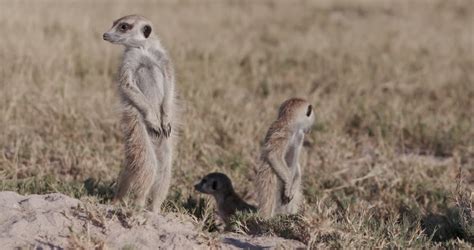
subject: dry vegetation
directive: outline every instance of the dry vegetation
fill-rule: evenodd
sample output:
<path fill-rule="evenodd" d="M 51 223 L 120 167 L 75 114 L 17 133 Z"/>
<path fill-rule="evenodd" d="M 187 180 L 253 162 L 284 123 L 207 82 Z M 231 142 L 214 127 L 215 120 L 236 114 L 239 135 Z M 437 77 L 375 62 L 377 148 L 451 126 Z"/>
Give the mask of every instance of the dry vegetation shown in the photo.
<path fill-rule="evenodd" d="M 316 105 L 317 123 L 307 143 L 304 158 L 304 191 L 307 201 L 304 211 L 295 224 L 306 223 L 303 241 L 313 246 L 390 247 L 450 246 L 473 247 L 472 205 L 474 182 L 474 4 L 471 0 L 395 1 L 358 0 L 354 1 L 194 1 L 190 0 L 162 2 L 148 1 L 46 1 L 0 1 L 0 118 L 0 189 L 31 193 L 58 191 L 77 197 L 96 196 L 103 202 L 110 196 L 110 185 L 117 176 L 123 156 L 117 109 L 117 97 L 113 81 L 122 48 L 101 41 L 101 34 L 110 27 L 112 20 L 125 14 L 139 13 L 151 19 L 175 62 L 183 115 L 181 135 L 174 165 L 174 180 L 169 202 L 170 210 L 187 211 L 204 218 L 190 202 L 197 196 L 191 185 L 209 171 L 220 171 L 229 174 L 240 192 L 253 202 L 253 168 L 258 158 L 260 143 L 281 102 L 288 97 L 302 96 Z M 236 222 L 247 232 L 253 232 L 244 218 Z M 286 236 L 290 233 L 263 230 Z M 201 219 L 196 221 L 209 229 Z"/>

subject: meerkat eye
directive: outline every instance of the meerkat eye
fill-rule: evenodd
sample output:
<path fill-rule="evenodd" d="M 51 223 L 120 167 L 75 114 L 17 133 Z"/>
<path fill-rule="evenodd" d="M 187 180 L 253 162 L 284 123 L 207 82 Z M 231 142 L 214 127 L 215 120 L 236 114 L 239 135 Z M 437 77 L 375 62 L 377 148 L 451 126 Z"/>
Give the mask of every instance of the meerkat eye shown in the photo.
<path fill-rule="evenodd" d="M 142 30 L 143 34 L 144 34 L 145 38 L 148 38 L 149 37 L 152 30 L 151 26 L 147 25 L 145 25 Z"/>
<path fill-rule="evenodd" d="M 119 26 L 120 31 L 124 31 L 123 32 L 129 29 L 130 29 L 130 25 L 126 23 L 123 23 L 119 25 Z"/>
<path fill-rule="evenodd" d="M 213 190 L 217 190 L 217 181 L 214 181 L 212 184 L 212 188 Z"/>
<path fill-rule="evenodd" d="M 310 117 L 310 116 L 312 112 L 312 105 L 309 105 L 307 109 L 306 116 L 309 117 Z"/>

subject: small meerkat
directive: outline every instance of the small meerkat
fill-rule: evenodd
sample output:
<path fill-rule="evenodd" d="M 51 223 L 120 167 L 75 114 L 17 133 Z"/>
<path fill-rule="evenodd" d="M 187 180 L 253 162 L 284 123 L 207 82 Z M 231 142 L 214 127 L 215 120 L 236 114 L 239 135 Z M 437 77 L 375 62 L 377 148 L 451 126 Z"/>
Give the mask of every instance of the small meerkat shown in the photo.
<path fill-rule="evenodd" d="M 122 112 L 121 124 L 123 129 L 125 144 L 125 159 L 124 166 L 119 175 L 117 190 L 113 201 L 122 200 L 127 193 L 132 193 L 136 204 L 140 207 L 146 206 L 147 197 L 151 195 L 153 211 L 159 211 L 162 203 L 166 197 L 170 185 L 175 119 L 174 69 L 166 52 L 153 30 L 151 22 L 142 16 L 134 15 L 129 15 L 114 21 L 111 29 L 103 34 L 103 39 L 114 44 L 119 44 L 125 46 L 122 62 L 119 71 L 119 77 L 118 81 Z"/>
<path fill-rule="evenodd" d="M 301 167 L 299 163 L 299 156 L 302 149 L 305 134 L 309 132 L 314 123 L 314 113 L 312 105 L 303 99 L 297 98 L 293 98 L 283 102 L 279 109 L 277 120 L 272 123 L 265 137 L 261 153 L 261 162 L 257 167 L 257 173 L 256 182 L 259 212 L 263 217 L 268 218 L 278 214 L 291 214 L 297 212 L 303 198 L 301 192 Z"/>
<path fill-rule="evenodd" d="M 239 195 L 235 192 L 231 181 L 225 174 L 221 173 L 214 172 L 209 174 L 202 178 L 200 182 L 194 186 L 196 191 L 203 193 L 212 195 L 215 198 L 219 217 L 227 224 L 229 221 L 230 217 L 239 211 L 244 212 L 255 212 L 257 211 L 256 207 L 249 204 L 239 197 Z"/>

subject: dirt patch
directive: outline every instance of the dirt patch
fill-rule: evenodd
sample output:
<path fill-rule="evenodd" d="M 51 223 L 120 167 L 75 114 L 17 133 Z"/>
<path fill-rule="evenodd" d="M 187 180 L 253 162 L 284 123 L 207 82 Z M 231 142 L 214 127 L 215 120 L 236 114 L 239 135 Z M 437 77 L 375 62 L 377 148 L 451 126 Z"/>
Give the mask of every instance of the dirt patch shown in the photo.
<path fill-rule="evenodd" d="M 281 247 L 290 248 L 305 247 L 302 243 L 275 237 L 253 237 L 237 234 L 219 234 L 209 235 L 198 230 L 193 223 L 191 218 L 180 214 L 169 214 L 163 215 L 148 213 L 133 214 L 129 211 L 110 206 L 80 201 L 58 193 L 43 195 L 33 195 L 23 196 L 13 192 L 0 192 L 0 244 L 7 249 L 18 247 L 36 247 L 59 248 L 74 247 L 97 248 L 155 249 L 159 247 L 174 248 L 208 248 L 213 246 L 225 249 L 242 248 L 274 248 Z"/>

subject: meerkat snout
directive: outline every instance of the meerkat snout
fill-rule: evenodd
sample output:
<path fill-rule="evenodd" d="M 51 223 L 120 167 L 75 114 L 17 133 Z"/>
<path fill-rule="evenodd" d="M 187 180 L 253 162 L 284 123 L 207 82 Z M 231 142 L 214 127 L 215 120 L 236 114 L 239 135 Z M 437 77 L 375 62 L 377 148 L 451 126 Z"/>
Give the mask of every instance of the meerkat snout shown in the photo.
<path fill-rule="evenodd" d="M 106 32 L 106 33 L 103 34 L 103 40 L 108 41 L 109 41 L 110 37 L 110 34 Z"/>
<path fill-rule="evenodd" d="M 204 180 L 200 180 L 202 181 L 194 185 L 194 188 L 196 191 L 204 193 L 203 187 L 202 187 L 206 182 L 206 180 L 202 179 Z"/>

